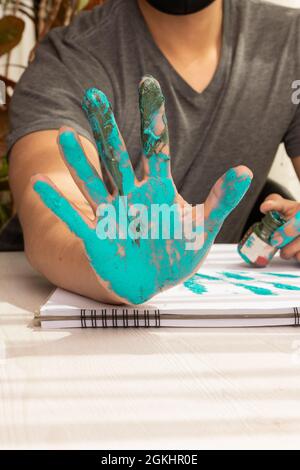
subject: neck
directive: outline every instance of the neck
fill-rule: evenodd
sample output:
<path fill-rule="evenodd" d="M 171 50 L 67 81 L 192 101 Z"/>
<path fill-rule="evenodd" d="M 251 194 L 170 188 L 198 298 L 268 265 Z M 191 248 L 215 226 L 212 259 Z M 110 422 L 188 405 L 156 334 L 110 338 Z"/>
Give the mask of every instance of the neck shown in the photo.
<path fill-rule="evenodd" d="M 195 57 L 209 53 L 212 49 L 216 49 L 220 50 L 222 35 L 222 0 L 216 0 L 208 7 L 194 14 L 178 16 L 166 14 L 159 11 L 154 8 L 145 0 L 138 0 L 138 4 L 150 31 L 157 45 L 165 55 L 174 55 L 186 57 L 187 61 L 194 56 Z"/>

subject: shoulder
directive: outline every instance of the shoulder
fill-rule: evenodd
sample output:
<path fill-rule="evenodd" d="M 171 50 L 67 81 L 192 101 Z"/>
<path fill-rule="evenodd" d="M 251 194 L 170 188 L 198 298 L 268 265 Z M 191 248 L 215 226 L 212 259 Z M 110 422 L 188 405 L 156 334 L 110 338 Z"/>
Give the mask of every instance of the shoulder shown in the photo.
<path fill-rule="evenodd" d="M 122 15 L 125 5 L 125 0 L 107 0 L 103 5 L 94 7 L 92 10 L 79 12 L 70 25 L 66 28 L 65 32 L 68 39 L 74 38 L 82 41 L 91 39 L 91 40 L 100 34 L 102 35 L 108 31 L 112 31 L 117 26 L 118 20 Z"/>
<path fill-rule="evenodd" d="M 92 10 L 80 12 L 75 16 L 70 25 L 55 28 L 49 32 L 45 39 L 55 42 L 62 42 L 67 44 L 80 45 L 87 48 L 90 46 L 94 46 L 106 40 L 109 44 L 110 39 L 118 29 L 120 21 L 124 18 L 124 10 L 126 7 L 126 0 L 107 0 L 103 5 L 94 7 Z"/>
<path fill-rule="evenodd" d="M 234 15 L 236 20 L 238 35 L 238 43 L 243 49 L 248 60 L 261 59 L 262 63 L 277 64 L 286 64 L 282 67 L 288 66 L 289 68 L 296 67 L 298 72 L 300 65 L 299 55 L 300 49 L 300 8 L 291 8 L 276 4 L 269 1 L 257 0 L 229 0 Z"/>
<path fill-rule="evenodd" d="M 260 27 L 266 29 L 274 28 L 274 32 L 278 34 L 282 31 L 287 31 L 292 25 L 297 24 L 299 25 L 300 15 L 300 8 L 293 8 L 285 6 L 265 0 L 231 0 L 233 6 L 241 17 L 247 18 L 248 20 L 252 22 L 254 29 Z M 275 30 L 275 28 L 280 28 L 279 30 Z"/>

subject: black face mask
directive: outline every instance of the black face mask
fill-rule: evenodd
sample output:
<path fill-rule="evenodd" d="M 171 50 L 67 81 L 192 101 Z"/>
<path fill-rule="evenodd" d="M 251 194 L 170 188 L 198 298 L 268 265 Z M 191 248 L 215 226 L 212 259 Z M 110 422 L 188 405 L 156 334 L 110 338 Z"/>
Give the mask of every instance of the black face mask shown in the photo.
<path fill-rule="evenodd" d="M 173 15 L 186 15 L 198 12 L 204 9 L 214 2 L 216 0 L 147 0 L 153 7 L 162 12 Z"/>

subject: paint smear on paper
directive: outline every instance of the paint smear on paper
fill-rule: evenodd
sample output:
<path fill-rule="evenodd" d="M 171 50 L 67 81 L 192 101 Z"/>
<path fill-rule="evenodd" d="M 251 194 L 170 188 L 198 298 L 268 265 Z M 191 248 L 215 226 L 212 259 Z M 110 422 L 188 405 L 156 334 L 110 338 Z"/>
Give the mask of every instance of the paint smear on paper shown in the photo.
<path fill-rule="evenodd" d="M 191 291 L 196 294 L 201 295 L 207 292 L 207 290 L 205 286 L 199 282 L 199 281 L 196 276 L 194 276 L 188 280 L 184 282 L 184 286 L 188 288 Z"/>
<path fill-rule="evenodd" d="M 256 295 L 264 296 L 275 295 L 277 294 L 275 293 L 269 289 L 264 288 L 256 286 L 244 284 L 242 283 L 234 283 L 234 285 L 241 287 L 242 287 Z"/>
<path fill-rule="evenodd" d="M 270 272 L 268 273 L 266 272 L 262 274 L 264 275 L 268 275 L 281 278 L 299 279 L 300 277 L 299 275 L 284 273 L 274 273 Z"/>
<path fill-rule="evenodd" d="M 240 280 L 251 281 L 255 279 L 252 277 L 247 276 L 243 274 L 241 274 L 234 272 L 223 272 L 219 274 L 221 274 L 226 277 L 230 279 Z"/>
<path fill-rule="evenodd" d="M 283 290 L 294 291 L 300 291 L 300 287 L 287 284 L 278 283 L 270 282 L 265 282 L 272 285 L 275 287 L 275 288 Z"/>
<path fill-rule="evenodd" d="M 205 280 L 215 281 L 219 281 L 222 280 L 218 277 L 204 274 L 198 273 L 197 273 L 194 275 Z"/>

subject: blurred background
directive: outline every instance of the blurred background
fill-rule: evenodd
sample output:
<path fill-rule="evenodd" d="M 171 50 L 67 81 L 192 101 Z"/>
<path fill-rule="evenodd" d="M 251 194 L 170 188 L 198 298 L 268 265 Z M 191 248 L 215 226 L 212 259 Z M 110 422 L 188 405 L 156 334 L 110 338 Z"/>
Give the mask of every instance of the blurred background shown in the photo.
<path fill-rule="evenodd" d="M 283 144 L 279 149 L 278 153 L 270 173 L 270 178 L 286 187 L 292 194 L 294 198 L 300 201 L 300 186 L 298 178 L 295 173 L 294 169 L 290 160 L 287 156 L 285 152 Z M 300 8 L 300 0 L 266 0 L 278 4 L 296 8 Z M 295 80 L 300 80 L 300 77 L 295 77 Z"/>
<path fill-rule="evenodd" d="M 5 141 L 8 130 L 8 111 L 10 100 L 15 86 L 31 59 L 32 60 L 37 43 L 45 36 L 49 30 L 57 26 L 68 25 L 76 14 L 84 9 L 90 9 L 97 5 L 102 4 L 104 0 L 0 0 L 0 79 L 6 84 L 6 96 L 5 105 L 0 103 L 0 237 L 13 213 L 13 204 L 8 185 L 8 170 Z M 13 237 L 20 228 L 12 226 L 8 233 Z M 6 245 L 7 236 L 6 234 L 4 246 Z M 4 243 L 0 243 L 2 250 Z"/>
<path fill-rule="evenodd" d="M 6 105 L 0 105 L 0 233 L 7 224 L 13 213 L 13 205 L 9 190 L 7 173 L 8 169 L 6 156 L 5 137 L 8 131 L 8 109 L 11 95 L 16 84 L 28 63 L 33 58 L 36 45 L 50 29 L 57 26 L 69 24 L 75 15 L 82 10 L 92 8 L 96 5 L 102 4 L 105 0 L 0 0 L 0 79 L 6 83 Z M 282 145 L 279 150 L 270 174 L 270 178 L 283 185 L 294 197 L 300 201 L 300 185 L 290 161 L 286 155 Z M 300 9 L 300 0 L 266 0 L 276 3 Z M 295 80 L 300 78 L 295 76 Z"/>

